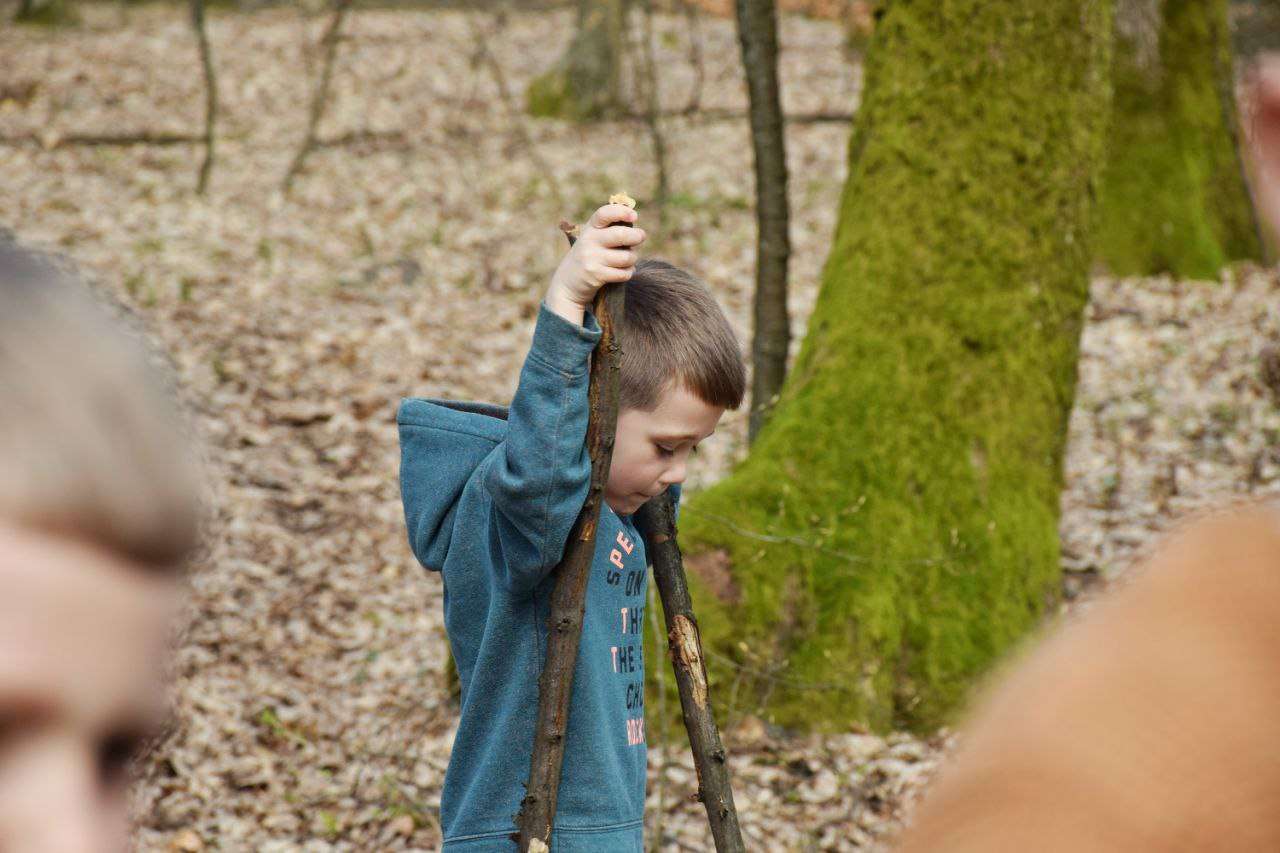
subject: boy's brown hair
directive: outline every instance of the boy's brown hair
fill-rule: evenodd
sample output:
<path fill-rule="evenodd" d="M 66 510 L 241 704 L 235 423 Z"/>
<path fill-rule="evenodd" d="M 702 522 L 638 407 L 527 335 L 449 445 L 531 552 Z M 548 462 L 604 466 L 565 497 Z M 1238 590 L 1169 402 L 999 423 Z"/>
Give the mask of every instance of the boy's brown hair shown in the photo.
<path fill-rule="evenodd" d="M 139 341 L 131 340 L 76 279 L 57 270 L 47 259 L 20 248 L 0 231 L 0 520 L 86 541 L 161 572 L 176 567 L 196 545 L 199 510 L 198 478 L 176 410 Z"/>
<path fill-rule="evenodd" d="M 745 396 L 746 374 L 737 339 L 725 315 L 706 287 L 691 274 L 663 260 L 641 259 L 627 285 L 625 318 L 622 324 L 623 355 L 619 381 L 620 407 L 651 411 L 659 404 L 659 397 L 671 382 L 677 382 L 709 405 L 736 410 Z"/>

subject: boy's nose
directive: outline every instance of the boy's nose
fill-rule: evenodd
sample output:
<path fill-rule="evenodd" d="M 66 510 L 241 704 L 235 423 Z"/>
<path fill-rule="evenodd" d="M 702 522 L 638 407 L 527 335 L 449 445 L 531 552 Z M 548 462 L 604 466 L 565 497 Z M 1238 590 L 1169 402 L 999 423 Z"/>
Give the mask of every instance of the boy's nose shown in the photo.
<path fill-rule="evenodd" d="M 668 470 L 662 480 L 663 486 L 668 486 L 674 484 L 682 484 L 686 476 L 686 464 L 682 461 Z"/>

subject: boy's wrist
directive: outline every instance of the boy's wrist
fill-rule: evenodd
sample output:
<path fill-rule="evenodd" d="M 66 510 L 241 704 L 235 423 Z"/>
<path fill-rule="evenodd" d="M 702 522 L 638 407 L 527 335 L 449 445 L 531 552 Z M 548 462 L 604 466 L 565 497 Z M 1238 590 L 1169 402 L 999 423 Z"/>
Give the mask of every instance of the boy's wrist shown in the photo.
<path fill-rule="evenodd" d="M 544 298 L 544 302 L 551 311 L 567 321 L 576 325 L 582 325 L 586 308 L 573 300 L 560 289 L 553 285 L 548 291 Z"/>

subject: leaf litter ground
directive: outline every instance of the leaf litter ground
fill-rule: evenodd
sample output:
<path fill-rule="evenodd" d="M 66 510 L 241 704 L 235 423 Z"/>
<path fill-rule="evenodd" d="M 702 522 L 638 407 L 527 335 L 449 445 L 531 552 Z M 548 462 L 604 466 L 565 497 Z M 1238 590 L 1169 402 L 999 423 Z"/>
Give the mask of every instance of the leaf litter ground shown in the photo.
<path fill-rule="evenodd" d="M 289 197 L 277 189 L 302 134 L 324 17 L 289 9 L 213 14 L 209 27 L 222 91 L 217 164 L 207 199 L 193 196 L 199 146 L 74 145 L 75 134 L 201 133 L 202 93 L 193 37 L 177 8 L 91 5 L 73 30 L 0 30 L 0 182 L 6 226 L 23 242 L 67 256 L 100 291 L 123 303 L 171 366 L 205 448 L 211 483 L 209 541 L 195 568 L 174 667 L 175 713 L 172 727 L 141 764 L 133 808 L 139 850 L 320 850 L 435 849 L 441 840 L 436 814 L 456 716 L 445 687 L 440 579 L 419 570 L 407 548 L 397 494 L 394 407 L 404 394 L 504 401 L 510 397 L 541 293 L 563 246 L 556 222 L 583 216 L 619 188 L 639 197 L 652 253 L 700 274 L 720 297 L 744 342 L 749 340 L 754 234 L 749 136 L 745 118 L 672 117 L 664 121 L 673 194 L 661 219 L 646 201 L 656 180 L 646 128 L 633 120 L 582 126 L 527 119 L 501 97 L 479 43 L 493 53 L 513 98 L 563 51 L 573 21 L 568 10 L 492 16 L 464 11 L 359 11 L 350 17 L 319 146 Z M 1280 414 L 1259 362 L 1280 328 L 1274 275 L 1246 269 L 1217 282 L 1094 281 L 1071 424 L 1062 528 L 1066 613 L 1107 587 L 1174 521 L 1222 501 L 1278 491 Z M 772 851 L 882 848 L 951 746 L 952 736 L 790 736 L 734 708 L 722 709 L 747 844 Z M 848 123 L 819 121 L 788 126 L 793 222 L 793 324 L 802 337 L 831 233 L 844 170 Z M 746 103 L 731 22 L 659 16 L 656 25 L 663 106 L 678 109 L 695 89 L 689 34 L 697 31 L 704 63 L 700 108 L 742 115 Z M 834 24 L 786 16 L 781 29 L 784 106 L 791 113 L 850 112 L 862 82 Z M 711 848 L 682 734 L 651 726 L 648 838 L 656 850 Z M 744 419 L 731 413 L 691 484 L 713 481 L 743 452 Z"/>

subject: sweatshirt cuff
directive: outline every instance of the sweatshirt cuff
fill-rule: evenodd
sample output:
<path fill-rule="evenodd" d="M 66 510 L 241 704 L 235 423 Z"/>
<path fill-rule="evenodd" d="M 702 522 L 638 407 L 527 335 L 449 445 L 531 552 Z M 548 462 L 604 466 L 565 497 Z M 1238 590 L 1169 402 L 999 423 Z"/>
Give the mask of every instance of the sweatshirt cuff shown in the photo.
<path fill-rule="evenodd" d="M 589 311 L 584 312 L 584 320 L 581 326 L 572 323 L 550 310 L 543 301 L 540 306 L 529 356 L 555 369 L 575 373 L 587 366 L 589 356 L 602 335 L 594 315 Z"/>

